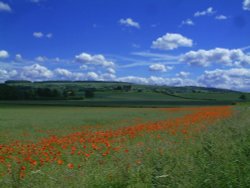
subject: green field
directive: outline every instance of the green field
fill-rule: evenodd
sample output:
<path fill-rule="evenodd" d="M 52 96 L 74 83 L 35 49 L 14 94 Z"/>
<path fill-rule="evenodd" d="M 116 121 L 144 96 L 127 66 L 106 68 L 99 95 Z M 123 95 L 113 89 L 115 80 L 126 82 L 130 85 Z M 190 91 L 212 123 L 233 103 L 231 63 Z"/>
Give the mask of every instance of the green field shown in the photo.
<path fill-rule="evenodd" d="M 194 117 L 200 118 L 199 112 L 214 114 L 215 110 L 223 107 L 179 108 L 170 109 L 150 108 L 128 108 L 72 107 L 9 105 L 0 105 L 0 151 L 5 158 L 5 162 L 0 164 L 0 187 L 93 187 L 170 187 L 248 187 L 250 183 L 250 164 L 249 160 L 250 152 L 250 124 L 249 117 L 250 109 L 247 105 L 235 106 L 231 117 L 208 123 L 205 118 L 204 121 L 191 124 L 188 133 L 181 131 L 184 122 L 189 122 L 183 117 L 191 115 L 196 108 L 198 114 Z M 89 140 L 90 144 L 86 144 L 87 148 L 83 149 L 81 144 L 75 139 L 86 137 L 78 136 L 87 131 L 95 134 L 89 138 L 109 139 L 112 149 L 106 157 L 106 150 L 100 139 L 96 144 L 104 149 L 97 149 L 92 151 L 93 143 Z M 60 149 L 58 143 L 65 142 L 71 146 L 58 156 L 63 162 L 59 165 L 58 159 L 54 160 L 43 165 L 39 161 L 40 155 L 35 154 L 41 145 L 46 148 L 42 153 L 47 155 L 51 152 Z M 27 151 L 36 163 L 26 162 L 22 163 L 14 162 L 15 158 L 10 158 L 6 156 L 22 156 L 22 152 Z M 100 136 L 107 131 L 115 131 L 115 134 L 120 134 L 119 129 L 129 131 L 129 136 Z M 164 126 L 174 121 L 179 118 L 180 125 L 162 129 L 158 126 Z M 6 152 L 5 146 L 12 147 L 21 153 Z M 77 151 L 83 151 L 90 152 L 90 157 L 79 155 Z M 139 132 L 135 135 L 129 128 L 138 127 L 134 130 Z M 6 165 L 10 165 L 9 173 L 6 173 Z M 141 131 L 141 125 L 146 127 L 146 131 Z M 22 173 L 25 165 L 25 178 Z M 224 113 L 224 110 L 219 110 L 218 113 Z M 169 130 L 177 130 L 175 134 Z M 35 150 L 29 150 L 32 146 Z M 54 138 L 59 140 L 54 142 Z M 118 151 L 114 150 L 121 147 Z M 197 132 L 193 130 L 201 130 Z"/>
<path fill-rule="evenodd" d="M 35 105 L 74 106 L 97 107 L 162 107 L 185 106 L 223 105 L 229 105 L 241 102 L 246 102 L 250 101 L 250 94 L 241 92 L 221 89 L 196 87 L 172 87 L 164 86 L 138 85 L 129 83 L 117 82 L 57 82 L 53 81 L 43 82 L 36 82 L 32 83 L 30 82 L 10 81 L 0 85 L 0 104 L 26 104 Z"/>
<path fill-rule="evenodd" d="M 115 126 L 121 127 L 119 126 L 133 125 L 139 120 L 143 122 L 148 121 L 154 121 L 166 119 L 173 116 L 173 114 L 167 114 L 164 112 L 156 109 L 146 108 L 105 108 L 95 107 L 91 108 L 87 107 L 59 107 L 53 106 L 49 107 L 43 106 L 32 106 L 4 105 L 0 105 L 0 143 L 9 142 L 16 139 L 18 135 L 18 139 L 27 139 L 27 137 L 21 133 L 29 133 L 29 139 L 35 140 L 39 137 L 47 135 L 37 133 L 37 130 L 57 130 L 62 129 L 65 133 L 65 130 L 69 131 L 74 128 L 85 126 L 96 126 L 100 125 L 104 126 L 108 128 Z"/>

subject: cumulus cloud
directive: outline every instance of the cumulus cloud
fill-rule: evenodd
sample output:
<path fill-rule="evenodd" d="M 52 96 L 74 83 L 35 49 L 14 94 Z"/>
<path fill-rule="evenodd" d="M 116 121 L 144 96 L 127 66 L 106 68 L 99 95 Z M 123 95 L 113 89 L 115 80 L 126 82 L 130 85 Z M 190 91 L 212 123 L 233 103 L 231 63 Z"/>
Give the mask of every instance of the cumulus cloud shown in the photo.
<path fill-rule="evenodd" d="M 9 53 L 5 50 L 0 50 L 0 59 L 8 58 L 9 57 Z"/>
<path fill-rule="evenodd" d="M 111 81 L 115 81 L 116 79 L 116 75 L 112 73 L 105 73 L 101 75 L 100 76 L 101 80 Z"/>
<path fill-rule="evenodd" d="M 153 64 L 149 66 L 149 70 L 151 71 L 164 72 L 165 72 L 172 69 L 172 67 L 168 66 L 163 65 L 165 64 L 155 63 L 157 64 Z"/>
<path fill-rule="evenodd" d="M 205 71 L 205 73 L 201 76 L 199 77 L 198 82 L 203 85 L 209 87 L 213 87 L 229 89 L 244 90 L 250 90 L 250 69 L 240 68 L 231 68 L 233 69 L 226 70 L 218 69 L 210 71 Z"/>
<path fill-rule="evenodd" d="M 229 18 L 227 16 L 223 15 L 219 15 L 214 18 L 217 20 L 227 20 Z"/>
<path fill-rule="evenodd" d="M 131 18 L 128 18 L 124 19 L 120 19 L 119 22 L 120 24 L 128 27 L 134 27 L 138 29 L 140 28 L 140 24 L 137 22 L 136 22 Z"/>
<path fill-rule="evenodd" d="M 146 77 L 128 76 L 126 77 L 121 77 L 116 80 L 125 82 L 141 84 L 160 85 L 177 86 L 199 86 L 199 84 L 195 81 L 190 79 L 176 78 L 168 78 L 152 76 L 146 78 Z"/>
<path fill-rule="evenodd" d="M 21 54 L 16 54 L 15 59 L 17 61 L 22 61 L 23 59 Z"/>
<path fill-rule="evenodd" d="M 197 65 L 206 67 L 212 64 L 213 63 L 218 63 L 223 65 L 232 66 L 239 66 L 246 65 L 250 64 L 250 55 L 246 54 L 240 49 L 232 49 L 218 48 L 214 48 L 216 49 L 207 50 L 203 50 L 203 49 L 196 51 L 192 51 L 188 52 L 181 57 L 179 61 L 187 63 L 191 65 Z"/>
<path fill-rule="evenodd" d="M 111 74 L 115 74 L 116 72 L 113 68 L 109 68 L 108 67 L 107 72 Z"/>
<path fill-rule="evenodd" d="M 190 75 L 190 72 L 186 72 L 182 71 L 176 74 L 177 77 L 186 78 Z"/>
<path fill-rule="evenodd" d="M 35 58 L 35 61 L 42 62 L 46 61 L 47 59 L 47 58 L 43 56 L 39 56 Z"/>
<path fill-rule="evenodd" d="M 54 73 L 61 79 L 72 79 L 73 77 L 73 73 L 70 71 L 66 69 L 58 68 L 54 70 Z"/>
<path fill-rule="evenodd" d="M 88 72 L 86 76 L 87 80 L 98 80 L 99 77 L 97 73 L 93 72 Z"/>
<path fill-rule="evenodd" d="M 9 71 L 4 69 L 0 69 L 0 82 L 2 82 L 10 79 L 13 78 L 18 74 L 16 70 L 11 70 Z"/>
<path fill-rule="evenodd" d="M 34 32 L 33 35 L 35 38 L 41 38 L 45 35 L 41 32 Z"/>
<path fill-rule="evenodd" d="M 99 80 L 108 81 L 115 80 L 116 76 L 115 77 L 115 72 L 113 73 L 97 73 L 92 71 L 90 72 L 85 73 L 77 72 L 72 72 L 66 69 L 58 68 L 54 70 L 54 74 L 57 79 L 68 80 L 95 80 L 95 81 Z"/>
<path fill-rule="evenodd" d="M 10 6 L 8 4 L 1 1 L 0 2 L 0 12 L 11 12 L 12 10 Z"/>
<path fill-rule="evenodd" d="M 82 53 L 80 54 L 75 56 L 76 61 L 82 63 L 84 63 L 92 65 L 97 65 L 105 67 L 112 67 L 110 68 L 114 67 L 114 63 L 111 61 L 109 61 L 102 55 L 101 54 L 93 55 L 86 53 Z"/>
<path fill-rule="evenodd" d="M 34 32 L 33 35 L 35 38 L 41 38 L 45 37 L 48 38 L 52 38 L 53 36 L 53 34 L 51 33 L 45 34 L 41 32 Z"/>
<path fill-rule="evenodd" d="M 243 0 L 243 9 L 246 10 L 250 11 L 250 0 Z"/>
<path fill-rule="evenodd" d="M 181 72 L 175 75 L 177 77 L 170 77 L 170 78 L 155 76 L 144 77 L 134 76 L 116 77 L 116 75 L 112 73 L 88 72 L 84 73 L 80 72 L 73 72 L 67 69 L 62 68 L 58 68 L 54 70 L 51 70 L 46 67 L 36 64 L 32 65 L 17 69 L 0 69 L 0 81 L 2 82 L 6 80 L 13 79 L 21 79 L 37 81 L 42 80 L 51 80 L 55 79 L 64 80 L 92 80 L 115 81 L 120 81 L 141 84 L 159 85 L 178 86 L 200 86 L 221 88 L 248 91 L 250 90 L 250 69 L 242 68 L 232 68 L 227 70 L 219 69 L 214 70 L 210 71 L 206 71 L 196 80 L 186 78 L 191 74 L 188 72 Z"/>
<path fill-rule="evenodd" d="M 153 40 L 152 45 L 151 47 L 155 49 L 168 50 L 172 50 L 181 47 L 191 47 L 193 46 L 193 42 L 192 39 L 187 38 L 180 34 L 174 33 L 166 33 L 164 36 L 160 37 L 154 41 Z"/>
<path fill-rule="evenodd" d="M 3 81 L 8 79 L 9 77 L 8 71 L 3 69 L 0 69 L 0 81 Z"/>
<path fill-rule="evenodd" d="M 124 76 L 126 77 L 122 77 L 118 78 L 118 81 L 126 82 L 131 83 L 144 84 L 148 84 L 148 80 L 146 78 L 133 76 Z"/>
<path fill-rule="evenodd" d="M 53 72 L 47 68 L 38 64 L 34 64 L 30 66 L 26 66 L 21 70 L 20 74 L 20 78 L 24 79 L 41 80 L 45 79 L 49 79 L 53 77 Z"/>
<path fill-rule="evenodd" d="M 194 17 L 197 17 L 209 15 L 213 15 L 216 11 L 213 10 L 213 7 L 210 7 L 205 10 L 203 11 L 197 11 L 194 15 Z"/>
<path fill-rule="evenodd" d="M 187 19 L 182 21 L 180 26 L 186 25 L 191 26 L 195 25 L 193 21 L 191 19 Z"/>

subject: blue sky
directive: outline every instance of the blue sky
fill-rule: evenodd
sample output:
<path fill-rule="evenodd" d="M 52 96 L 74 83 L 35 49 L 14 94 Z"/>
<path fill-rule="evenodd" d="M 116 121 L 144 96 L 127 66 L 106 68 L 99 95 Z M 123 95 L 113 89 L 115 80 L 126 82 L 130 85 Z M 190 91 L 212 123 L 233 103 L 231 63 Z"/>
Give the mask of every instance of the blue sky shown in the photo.
<path fill-rule="evenodd" d="M 11 79 L 40 80 L 106 80 L 125 81 L 146 84 L 169 85 L 178 86 L 191 85 L 232 89 L 246 91 L 250 91 L 250 0 L 139 0 L 135 1 L 129 0 L 59 0 L 0 0 L 0 82 Z"/>

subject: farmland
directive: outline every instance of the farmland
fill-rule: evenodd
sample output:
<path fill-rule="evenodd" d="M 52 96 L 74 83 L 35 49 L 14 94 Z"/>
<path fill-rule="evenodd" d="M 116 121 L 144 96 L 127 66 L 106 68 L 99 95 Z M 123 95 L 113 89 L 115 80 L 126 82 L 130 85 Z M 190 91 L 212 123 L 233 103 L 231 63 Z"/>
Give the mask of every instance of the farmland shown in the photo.
<path fill-rule="evenodd" d="M 90 82 L 86 81 L 84 82 L 58 81 L 36 82 L 14 81 L 8 81 L 4 84 L 0 84 L 0 104 L 13 104 L 62 106 L 102 107 L 173 107 L 180 106 L 229 105 L 237 103 L 250 101 L 250 94 L 242 92 L 221 89 L 198 87 L 174 87 L 162 86 L 142 85 L 120 82 Z"/>
<path fill-rule="evenodd" d="M 236 106 L 223 106 L 164 108 L 121 108 L 83 107 L 65 106 L 13 105 L 1 104 L 0 109 L 0 133 L 1 137 L 0 152 L 0 187 L 129 187 L 247 187 L 250 182 L 249 153 L 250 143 L 249 136 L 250 132 L 248 115 L 250 111 L 248 105 Z"/>

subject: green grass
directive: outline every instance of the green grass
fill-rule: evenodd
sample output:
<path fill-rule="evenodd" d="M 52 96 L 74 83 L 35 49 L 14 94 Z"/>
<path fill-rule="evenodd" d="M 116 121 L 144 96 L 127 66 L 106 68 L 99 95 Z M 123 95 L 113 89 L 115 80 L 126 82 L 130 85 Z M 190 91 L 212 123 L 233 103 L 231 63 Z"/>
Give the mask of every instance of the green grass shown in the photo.
<path fill-rule="evenodd" d="M 135 108 L 141 107 L 145 108 L 149 107 L 153 107 L 157 108 L 162 107 L 173 107 L 194 106 L 209 106 L 216 105 L 214 106 L 223 105 L 230 105 L 235 103 L 231 101 L 218 101 L 196 100 L 154 100 L 103 100 L 89 99 L 87 100 L 46 100 L 20 101 L 0 101 L 0 105 L 21 105 L 28 106 L 26 105 L 41 106 L 67 106 L 78 107 L 76 106 L 85 107 L 122 107 L 120 108 L 128 107 L 132 108 L 137 107 Z"/>
<path fill-rule="evenodd" d="M 129 153 L 118 153 L 104 161 L 102 156 L 85 161 L 82 169 L 69 169 L 52 164 L 38 171 L 28 174 L 24 180 L 20 180 L 14 176 L 8 176 L 0 178 L 0 187 L 75 187 L 118 187 L 116 188 L 125 187 L 137 188 L 152 187 L 178 187 L 182 188 L 199 187 L 209 188 L 218 187 L 249 187 L 250 183 L 250 118 L 249 120 L 250 108 L 247 106 L 240 106 L 235 108 L 235 113 L 232 118 L 218 122 L 208 127 L 206 131 L 193 135 L 192 139 L 187 139 L 178 134 L 175 138 L 170 137 L 163 142 L 151 138 L 146 136 L 137 140 L 135 139 L 129 143 Z M 97 125 L 101 124 L 108 127 L 121 126 L 128 125 L 136 122 L 138 118 L 143 122 L 150 121 L 155 121 L 181 115 L 177 113 L 175 114 L 148 108 L 144 109 L 130 108 L 92 108 L 64 107 L 0 106 L 0 126 L 1 140 L 5 142 L 8 141 L 9 137 L 2 137 L 7 133 L 18 138 L 23 131 L 38 134 L 32 131 L 38 128 L 45 129 L 61 129 L 69 131 L 71 127 L 77 127 L 83 125 Z M 34 141 L 38 135 L 34 135 Z M 144 146 L 139 144 L 144 142 Z M 163 152 L 159 153 L 160 148 Z"/>
<path fill-rule="evenodd" d="M 183 94 L 185 95 L 181 94 L 177 94 L 180 96 L 187 97 L 195 99 L 211 99 L 219 101 L 233 101 L 237 102 L 238 101 L 243 101 L 239 98 L 240 96 L 240 94 L 238 93 L 214 93 L 210 92 L 212 93 L 193 93 Z M 249 93 L 245 93 L 246 97 L 247 97 L 247 101 L 249 101 L 250 99 L 250 95 Z"/>
<path fill-rule="evenodd" d="M 139 120 L 143 122 L 150 121 L 155 121 L 169 118 L 171 115 L 164 112 L 156 109 L 146 108 L 121 108 L 79 107 L 67 107 L 45 106 L 30 106 L 4 105 L 0 105 L 0 143 L 8 142 L 17 138 L 20 139 L 27 139 L 24 133 L 29 133 L 29 139 L 34 140 L 38 138 L 45 135 L 37 133 L 37 130 L 59 130 L 57 129 L 65 130 L 69 130 L 73 128 L 90 125 L 91 126 L 96 125 L 100 125 L 104 126 L 108 128 L 115 126 L 119 127 L 122 126 L 135 124 L 135 122 Z"/>
<path fill-rule="evenodd" d="M 187 99 L 178 98 L 173 96 L 166 95 L 161 93 L 149 92 L 127 92 L 122 92 L 118 91 L 114 92 L 115 91 L 112 91 L 108 92 L 96 92 L 95 97 L 93 100 L 106 100 L 113 101 L 111 100 L 118 101 L 123 101 L 121 100 L 130 101 L 128 100 L 137 101 L 177 101 L 186 101 Z"/>

